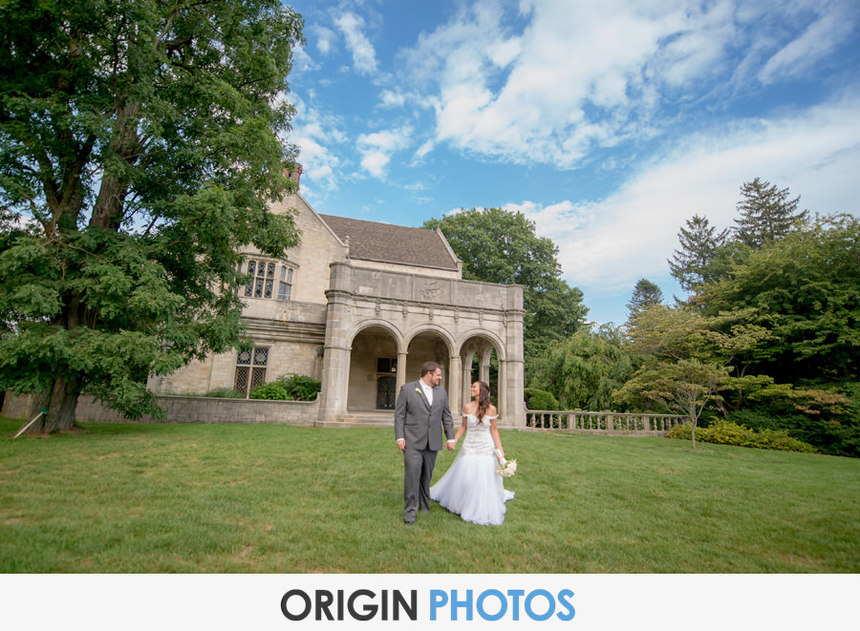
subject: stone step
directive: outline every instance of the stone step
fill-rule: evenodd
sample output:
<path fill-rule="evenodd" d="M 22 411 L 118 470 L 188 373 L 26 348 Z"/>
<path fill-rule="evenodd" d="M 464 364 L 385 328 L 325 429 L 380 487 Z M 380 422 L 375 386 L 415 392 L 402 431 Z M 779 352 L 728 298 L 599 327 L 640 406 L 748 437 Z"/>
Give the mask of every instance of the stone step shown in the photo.
<path fill-rule="evenodd" d="M 339 428 L 356 427 L 393 427 L 393 411 L 388 412 L 352 412 L 340 419 L 333 421 L 316 421 L 315 427 L 335 427 Z"/>

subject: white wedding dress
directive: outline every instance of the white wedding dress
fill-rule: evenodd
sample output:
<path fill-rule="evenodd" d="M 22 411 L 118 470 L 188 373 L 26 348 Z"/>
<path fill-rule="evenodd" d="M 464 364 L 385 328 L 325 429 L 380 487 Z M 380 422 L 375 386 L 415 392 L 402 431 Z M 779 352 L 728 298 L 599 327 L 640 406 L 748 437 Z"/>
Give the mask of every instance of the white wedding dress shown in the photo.
<path fill-rule="evenodd" d="M 491 420 L 497 417 L 485 417 L 480 424 L 476 416 L 467 414 L 467 431 L 461 449 L 445 474 L 430 489 L 431 498 L 450 511 L 460 515 L 463 520 L 483 525 L 501 525 L 506 511 L 505 502 L 513 498 L 515 493 L 504 489 L 502 476 L 496 473 L 498 462 L 494 453 L 495 447 L 490 431 Z"/>

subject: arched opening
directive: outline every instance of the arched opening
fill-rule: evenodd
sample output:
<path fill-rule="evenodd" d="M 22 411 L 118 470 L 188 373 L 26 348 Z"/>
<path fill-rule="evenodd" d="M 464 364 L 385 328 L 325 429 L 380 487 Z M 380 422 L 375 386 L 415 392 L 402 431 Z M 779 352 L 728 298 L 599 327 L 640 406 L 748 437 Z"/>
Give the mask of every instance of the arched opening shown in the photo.
<path fill-rule="evenodd" d="M 477 381 L 484 381 L 489 385 L 492 400 L 497 407 L 501 407 L 499 403 L 501 399 L 499 371 L 499 355 L 492 340 L 479 335 L 468 338 L 463 344 L 460 353 L 463 363 L 463 381 L 461 385 L 464 403 L 470 400 L 469 391 L 471 384 Z"/>
<path fill-rule="evenodd" d="M 349 387 L 347 405 L 349 411 L 362 411 L 393 410 L 395 405 L 398 350 L 396 340 L 388 330 L 380 326 L 373 326 L 363 330 L 357 334 L 352 343 L 349 374 Z"/>
<path fill-rule="evenodd" d="M 425 331 L 413 337 L 408 346 L 405 378 L 406 382 L 417 380 L 421 375 L 421 368 L 426 361 L 435 361 L 441 365 L 443 374 L 443 380 L 441 385 L 450 391 L 452 384 L 450 383 L 451 373 L 449 348 L 443 337 L 432 331 Z"/>

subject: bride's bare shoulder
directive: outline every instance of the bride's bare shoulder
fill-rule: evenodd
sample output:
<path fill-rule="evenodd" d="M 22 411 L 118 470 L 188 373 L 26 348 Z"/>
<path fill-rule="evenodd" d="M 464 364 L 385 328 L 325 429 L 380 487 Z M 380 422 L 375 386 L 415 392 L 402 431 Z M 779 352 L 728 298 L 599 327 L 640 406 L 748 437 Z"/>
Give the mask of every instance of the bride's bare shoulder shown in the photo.
<path fill-rule="evenodd" d="M 465 404 L 463 408 L 463 413 L 464 415 L 476 413 L 477 405 L 475 402 L 470 402 Z"/>

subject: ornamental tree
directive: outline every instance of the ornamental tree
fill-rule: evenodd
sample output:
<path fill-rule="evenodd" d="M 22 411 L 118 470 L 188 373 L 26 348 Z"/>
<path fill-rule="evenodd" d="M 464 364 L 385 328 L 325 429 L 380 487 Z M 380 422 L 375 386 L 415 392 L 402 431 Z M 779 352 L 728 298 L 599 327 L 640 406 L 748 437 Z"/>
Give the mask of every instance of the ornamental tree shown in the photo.
<path fill-rule="evenodd" d="M 618 404 L 644 407 L 641 402 L 649 401 L 657 404 L 668 411 L 688 416 L 692 427 L 692 446 L 695 450 L 695 432 L 700 416 L 709 403 L 720 401 L 719 389 L 727 381 L 730 368 L 693 359 L 683 359 L 675 362 L 665 362 L 655 361 L 644 363 L 629 381 L 613 394 L 613 400 Z"/>
<path fill-rule="evenodd" d="M 238 248 L 251 243 L 268 255 L 279 256 L 299 240 L 292 218 L 270 215 L 267 202 L 284 196 L 291 184 L 286 174 L 296 150 L 283 140 L 294 110 L 284 98 L 294 48 L 301 40 L 302 18 L 277 0 L 71 0 L 61 3 L 15 2 L 0 5 L 3 28 L 0 62 L 0 194 L 3 211 L 0 244 L 0 311 L 4 325 L 0 342 L 0 387 L 38 394 L 47 413 L 43 429 L 57 430 L 71 427 L 79 394 L 88 393 L 131 418 L 160 412 L 144 384 L 150 374 L 168 374 L 189 361 L 239 345 L 241 304 L 233 289 L 243 280 L 238 271 Z"/>

